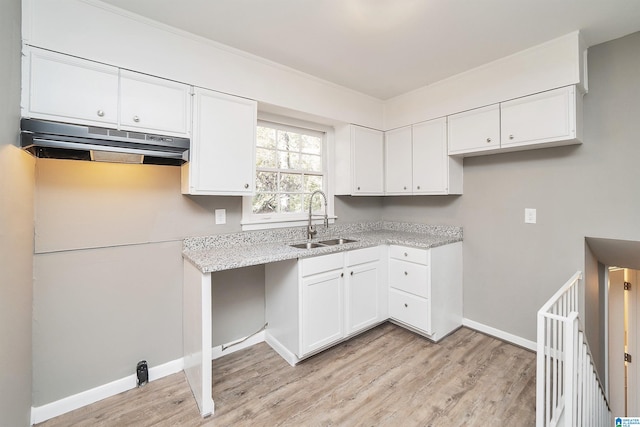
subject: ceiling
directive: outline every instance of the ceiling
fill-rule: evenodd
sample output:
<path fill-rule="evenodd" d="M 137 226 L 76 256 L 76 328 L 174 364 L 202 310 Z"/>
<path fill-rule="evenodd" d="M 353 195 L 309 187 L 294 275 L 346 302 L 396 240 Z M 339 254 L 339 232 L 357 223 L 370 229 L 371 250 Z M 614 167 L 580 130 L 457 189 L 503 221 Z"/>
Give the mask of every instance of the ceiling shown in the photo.
<path fill-rule="evenodd" d="M 585 41 L 590 46 L 640 30 L 640 1 L 636 0 L 175 0 L 104 0 L 104 2 L 270 60 L 365 94 L 384 100 L 426 85 L 580 29 Z"/>

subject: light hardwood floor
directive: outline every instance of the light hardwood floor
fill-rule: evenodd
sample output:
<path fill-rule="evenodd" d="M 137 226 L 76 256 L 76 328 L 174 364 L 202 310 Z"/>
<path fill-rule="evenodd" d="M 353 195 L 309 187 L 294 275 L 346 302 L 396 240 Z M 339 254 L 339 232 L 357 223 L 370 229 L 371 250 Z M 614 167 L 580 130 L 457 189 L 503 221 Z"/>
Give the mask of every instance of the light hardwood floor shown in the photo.
<path fill-rule="evenodd" d="M 390 323 L 385 323 L 361 335 L 291 367 L 264 343 L 259 344 L 218 359 L 213 362 L 215 415 L 205 419 L 201 419 L 183 373 L 175 374 L 53 419 L 38 425 L 47 427 L 60 426 L 313 426 L 530 426 L 535 425 L 535 354 L 464 327 L 436 344 Z"/>

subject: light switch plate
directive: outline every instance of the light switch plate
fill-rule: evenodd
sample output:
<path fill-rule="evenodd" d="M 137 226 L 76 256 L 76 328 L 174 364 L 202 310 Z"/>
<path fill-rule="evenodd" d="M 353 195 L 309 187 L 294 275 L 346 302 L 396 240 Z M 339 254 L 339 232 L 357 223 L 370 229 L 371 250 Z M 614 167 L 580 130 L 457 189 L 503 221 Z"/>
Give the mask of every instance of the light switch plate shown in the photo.
<path fill-rule="evenodd" d="M 525 208 L 525 223 L 535 224 L 536 222 L 536 218 L 537 214 L 536 209 L 530 208 Z"/>
<path fill-rule="evenodd" d="M 215 222 L 217 225 L 222 224 L 226 224 L 226 209 L 215 209 Z"/>

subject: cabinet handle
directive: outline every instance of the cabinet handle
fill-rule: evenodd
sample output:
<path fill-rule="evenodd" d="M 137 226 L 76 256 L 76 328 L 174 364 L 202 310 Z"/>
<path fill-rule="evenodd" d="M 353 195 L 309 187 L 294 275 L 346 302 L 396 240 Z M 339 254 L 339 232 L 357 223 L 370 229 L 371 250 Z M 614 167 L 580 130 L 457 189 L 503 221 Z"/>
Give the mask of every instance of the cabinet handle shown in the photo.
<path fill-rule="evenodd" d="M 406 303 L 404 303 L 404 307 L 407 308 L 408 308 L 408 304 Z"/>
<path fill-rule="evenodd" d="M 351 270 L 350 275 L 353 276 L 354 274 L 353 270 L 352 272 Z"/>
<path fill-rule="evenodd" d="M 249 184 L 244 184 L 244 188 L 247 189 L 249 188 Z"/>
<path fill-rule="evenodd" d="M 102 110 L 97 110 L 97 116 L 102 117 L 105 115 L 104 111 Z"/>
<path fill-rule="evenodd" d="M 488 143 L 490 143 L 492 141 L 491 138 L 487 138 L 486 141 Z"/>
<path fill-rule="evenodd" d="M 141 121 L 140 120 L 139 116 L 133 116 L 133 121 L 137 123 Z"/>
<path fill-rule="evenodd" d="M 514 135 L 509 135 L 509 139 L 512 140 L 514 139 Z"/>

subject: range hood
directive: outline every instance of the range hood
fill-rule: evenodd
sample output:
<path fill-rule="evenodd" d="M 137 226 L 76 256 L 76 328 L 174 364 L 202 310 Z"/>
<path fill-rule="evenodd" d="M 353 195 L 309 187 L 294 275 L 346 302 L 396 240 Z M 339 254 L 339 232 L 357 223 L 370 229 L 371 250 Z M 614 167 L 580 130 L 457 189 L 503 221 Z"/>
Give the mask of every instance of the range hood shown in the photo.
<path fill-rule="evenodd" d="M 114 162 L 119 163 L 135 163 L 169 165 L 180 165 L 188 160 L 188 152 L 190 145 L 190 140 L 186 138 L 150 134 L 98 127 L 22 118 L 21 123 L 21 147 L 37 157 L 50 158 Z"/>

